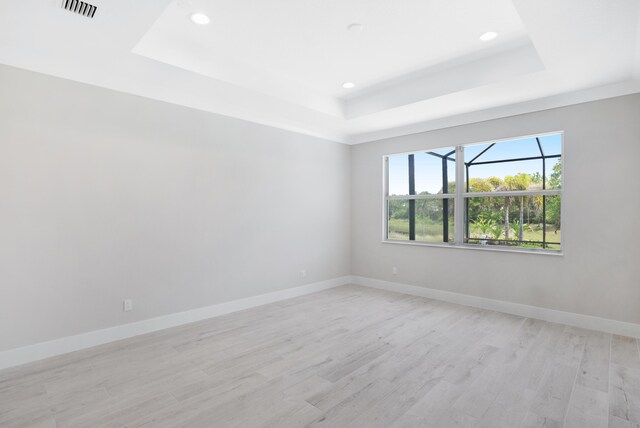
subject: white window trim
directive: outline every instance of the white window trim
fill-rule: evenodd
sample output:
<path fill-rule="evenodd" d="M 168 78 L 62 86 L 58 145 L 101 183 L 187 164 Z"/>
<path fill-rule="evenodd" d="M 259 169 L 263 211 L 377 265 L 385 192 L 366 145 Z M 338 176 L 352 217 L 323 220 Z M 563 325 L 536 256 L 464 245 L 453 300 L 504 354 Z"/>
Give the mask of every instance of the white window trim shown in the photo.
<path fill-rule="evenodd" d="M 462 186 L 456 185 L 456 193 L 427 195 L 389 195 L 389 176 L 388 161 L 390 156 L 415 154 L 430 150 L 437 150 L 443 147 L 430 148 L 416 151 L 383 155 L 383 220 L 382 243 L 424 247 L 453 248 L 470 250 L 563 256 L 565 251 L 562 239 L 559 250 L 513 247 L 496 245 L 488 246 L 464 243 L 464 202 L 466 198 L 483 197 L 531 196 L 541 195 L 545 196 L 560 195 L 562 201 L 562 196 L 565 189 L 564 178 L 565 161 L 564 156 L 564 130 L 529 135 L 512 137 L 467 144 L 460 144 L 455 146 L 456 154 L 456 183 L 464 183 L 464 148 L 477 145 L 495 143 L 554 135 L 561 135 L 560 152 L 563 170 L 561 188 L 555 189 L 516 191 L 476 192 L 465 192 Z M 438 243 L 419 241 L 393 240 L 388 238 L 388 200 L 420 200 L 423 199 L 454 199 L 454 243 Z M 563 225 L 565 209 L 561 209 L 560 218 Z"/>
<path fill-rule="evenodd" d="M 456 187 L 454 209 L 454 243 L 456 246 L 460 246 L 464 245 L 464 233 L 460 233 L 464 228 L 464 198 L 462 194 L 462 186 L 458 183 L 464 183 L 464 148 L 461 144 L 455 147 L 456 153 L 456 175 L 455 173 Z"/>

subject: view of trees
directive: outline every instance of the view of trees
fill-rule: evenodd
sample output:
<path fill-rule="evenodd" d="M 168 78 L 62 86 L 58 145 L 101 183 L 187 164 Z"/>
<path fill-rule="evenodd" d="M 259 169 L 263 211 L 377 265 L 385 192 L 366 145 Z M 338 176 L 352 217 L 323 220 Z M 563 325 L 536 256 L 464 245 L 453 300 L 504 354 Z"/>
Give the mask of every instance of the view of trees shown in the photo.
<path fill-rule="evenodd" d="M 542 248 L 543 234 L 543 225 L 546 225 L 546 242 L 552 242 L 545 247 L 559 249 L 560 235 L 560 196 L 499 196 L 500 191 L 542 190 L 542 175 L 538 172 L 529 174 L 521 173 L 504 177 L 470 178 L 469 185 L 469 192 L 497 192 L 490 196 L 469 198 L 467 211 L 469 226 L 467 239 L 469 243 L 511 245 L 538 248 Z M 416 240 L 430 242 L 443 242 L 443 200 L 428 200 L 416 200 Z M 408 239 L 409 227 L 409 202 L 405 200 L 390 200 L 388 209 L 389 239 Z M 562 165 L 559 159 L 546 179 L 546 189 L 560 189 L 562 181 Z M 453 226 L 454 220 L 453 199 L 449 199 L 449 240 L 453 241 Z M 449 189 L 455 189 L 455 182 L 449 182 Z M 543 199 L 545 204 L 546 218 L 543 218 Z"/>
<path fill-rule="evenodd" d="M 421 200 L 416 200 L 416 240 L 427 242 L 443 242 L 443 200 L 423 199 Z M 404 240 L 409 240 L 409 202 L 406 200 L 390 200 L 388 209 L 389 215 L 389 239 Z M 454 203 L 453 199 L 449 199 L 449 240 L 454 241 Z M 420 194 L 427 194 L 427 192 L 423 192 Z"/>
<path fill-rule="evenodd" d="M 469 229 L 469 237 L 472 242 L 510 244 L 538 248 L 543 246 L 539 242 L 543 240 L 543 226 L 546 222 L 546 241 L 553 243 L 560 243 L 560 196 L 529 196 L 502 197 L 498 196 L 470 198 L 468 203 Z M 497 177 L 491 177 L 486 179 L 472 178 L 469 183 L 471 192 L 497 192 L 504 191 L 537 190 L 542 189 L 542 177 L 540 173 L 527 174 L 522 173 L 512 176 L 507 176 L 502 179 Z M 547 179 L 546 189 L 560 189 L 562 178 L 562 164 L 559 160 L 553 167 L 553 171 Z M 546 219 L 543 218 L 543 199 L 546 206 Z M 550 244 L 546 248 L 559 248 L 559 244 Z"/>

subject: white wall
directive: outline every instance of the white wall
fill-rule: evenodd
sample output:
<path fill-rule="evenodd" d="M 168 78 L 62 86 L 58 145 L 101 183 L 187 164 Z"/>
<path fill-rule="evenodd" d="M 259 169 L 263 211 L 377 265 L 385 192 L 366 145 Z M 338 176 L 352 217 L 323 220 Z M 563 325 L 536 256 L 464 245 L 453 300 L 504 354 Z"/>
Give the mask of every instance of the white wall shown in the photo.
<path fill-rule="evenodd" d="M 640 322 L 640 94 L 595 102 L 395 138 L 354 146 L 352 152 L 352 275 L 413 285 L 635 323 Z M 415 246 L 381 243 L 383 214 L 382 203 L 382 156 L 386 154 L 485 141 L 559 130 L 565 130 L 564 154 L 563 241 L 564 257 Z M 392 266 L 398 266 L 398 275 L 392 275 Z"/>
<path fill-rule="evenodd" d="M 351 274 L 361 276 L 636 323 L 640 323 L 640 184 L 637 174 L 640 151 L 640 95 L 635 95 L 390 139 L 352 147 L 237 120 L 7 67 L 0 65 L 0 351 Z M 382 244 L 382 155 L 559 130 L 565 130 L 564 257 Z M 122 313 L 122 299 L 133 298 L 135 310 Z M 299 269 L 307 269 L 308 277 L 299 278 Z M 398 275 L 391 275 L 391 266 L 398 266 Z"/>
<path fill-rule="evenodd" d="M 12 68 L 0 65 L 0 351 L 62 337 L 346 275 L 350 272 L 350 148 L 344 145 Z M 134 311 L 122 313 L 122 299 L 134 299 Z M 298 276 L 301 269 L 307 269 L 307 278 Z"/>

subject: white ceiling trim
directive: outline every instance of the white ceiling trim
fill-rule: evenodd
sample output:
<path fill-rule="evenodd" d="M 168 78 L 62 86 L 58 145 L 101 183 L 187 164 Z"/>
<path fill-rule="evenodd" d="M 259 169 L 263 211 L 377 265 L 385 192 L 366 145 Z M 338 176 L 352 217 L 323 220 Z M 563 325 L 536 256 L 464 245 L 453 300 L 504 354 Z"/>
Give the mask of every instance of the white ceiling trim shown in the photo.
<path fill-rule="evenodd" d="M 345 118 L 345 103 L 338 98 L 303 87 L 295 82 L 288 81 L 284 82 L 272 75 L 245 64 L 235 64 L 232 71 L 216 66 L 220 61 L 220 55 L 208 55 L 205 47 L 193 44 L 178 43 L 179 37 L 164 33 L 154 34 L 147 33 L 134 48 L 131 52 L 147 58 L 208 77 L 216 81 L 255 91 L 294 104 L 340 118 Z M 234 60 L 226 57 L 224 62 L 230 63 Z M 261 78 L 258 85 L 256 76 L 260 74 Z"/>
<path fill-rule="evenodd" d="M 544 70 L 544 66 L 534 47 L 527 37 L 523 42 L 506 51 L 471 61 L 460 62 L 446 67 L 438 67 L 433 70 L 429 69 L 414 78 L 406 79 L 376 91 L 371 91 L 346 100 L 346 119 L 352 119 L 438 97 L 475 88 Z"/>
<path fill-rule="evenodd" d="M 626 81 L 619 83 L 567 93 L 499 107 L 431 120 L 396 128 L 356 135 L 348 137 L 347 144 L 354 145 L 413 134 L 458 126 L 514 116 L 600 100 L 620 96 L 628 95 L 640 92 L 640 81 Z"/>
<path fill-rule="evenodd" d="M 367 75 L 371 84 L 360 86 L 351 92 L 339 91 L 332 94 L 313 87 L 307 88 L 299 81 L 268 77 L 269 69 L 252 81 L 254 73 L 248 70 L 235 77 L 231 69 L 212 73 L 212 65 L 225 66 L 225 61 L 215 64 L 201 51 L 181 52 L 191 58 L 173 58 L 165 52 L 155 52 L 156 59 L 136 54 L 149 31 L 174 0 L 92 0 L 99 8 L 93 20 L 62 11 L 59 0 L 22 0 L 18 2 L 0 2 L 0 63 L 110 89 L 249 121 L 346 144 L 354 144 L 428 130 L 493 119 L 632 93 L 640 91 L 640 2 L 636 0 L 616 0 L 614 8 L 609 0 L 489 0 L 482 4 L 500 7 L 511 31 L 503 44 L 469 53 L 469 38 L 458 40 L 454 52 L 447 52 L 437 38 L 430 46 L 428 36 L 413 49 L 406 50 L 417 26 L 396 25 L 413 12 L 382 1 L 374 8 L 363 8 L 368 0 L 356 0 L 346 3 L 335 0 L 323 1 L 323 18 L 343 29 L 344 21 L 332 21 L 336 15 L 342 20 L 358 19 L 358 10 L 366 10 L 368 20 L 384 26 L 388 21 L 395 25 L 377 35 L 376 43 L 384 44 L 390 36 L 401 45 L 403 55 L 422 55 L 420 66 L 410 71 L 410 57 L 403 73 L 394 77 L 389 66 L 376 75 L 368 72 L 379 58 L 371 55 L 362 59 L 368 66 L 356 68 Z M 432 6 L 454 20 L 445 22 L 444 26 L 464 30 L 465 25 L 475 22 L 458 3 L 447 6 L 434 0 L 406 2 L 419 8 Z M 288 37 L 301 27 L 295 22 L 306 0 L 273 0 L 272 5 L 291 4 L 291 8 L 276 11 L 290 15 L 291 28 L 277 29 Z M 182 6 L 199 4 L 236 9 L 247 0 L 178 0 Z M 393 47 L 367 46 L 363 39 L 352 45 L 361 47 L 363 52 L 394 55 Z M 349 63 L 350 48 L 342 51 L 345 64 L 329 64 L 328 73 Z M 322 28 L 322 18 L 306 17 L 316 32 Z M 287 58 L 285 49 L 283 59 L 295 67 L 295 54 Z M 336 41 L 335 34 L 321 34 L 317 37 Z M 438 61 L 430 56 L 429 46 L 436 48 Z M 520 51 L 511 49 L 524 39 Z M 346 8 L 350 10 L 349 16 L 341 16 Z M 297 64 L 303 69 L 309 64 Z"/>

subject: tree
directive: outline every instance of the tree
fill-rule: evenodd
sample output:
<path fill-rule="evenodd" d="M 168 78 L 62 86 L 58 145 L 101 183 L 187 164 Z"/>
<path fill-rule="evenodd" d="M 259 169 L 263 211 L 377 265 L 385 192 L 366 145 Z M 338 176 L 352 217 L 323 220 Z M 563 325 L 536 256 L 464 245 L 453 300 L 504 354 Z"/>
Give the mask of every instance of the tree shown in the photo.
<path fill-rule="evenodd" d="M 492 184 L 489 180 L 490 179 L 474 178 L 469 179 L 470 191 L 473 192 L 490 192 L 494 190 L 494 186 Z"/>
<path fill-rule="evenodd" d="M 521 173 L 514 176 L 506 176 L 504 182 L 505 190 L 514 191 L 520 191 L 527 190 L 532 181 L 530 175 L 523 173 Z M 518 237 L 519 241 L 523 241 L 524 235 L 523 225 L 524 223 L 524 196 L 519 196 L 520 203 L 519 222 L 519 235 Z M 512 198 L 506 196 L 505 201 L 505 239 L 509 239 L 509 231 L 510 227 L 509 222 L 509 211 Z"/>
<path fill-rule="evenodd" d="M 395 219 L 408 219 L 409 215 L 409 209 L 407 201 L 403 200 L 389 200 L 388 208 L 389 210 L 389 217 Z"/>
<path fill-rule="evenodd" d="M 541 211 L 543 198 L 540 194 L 529 198 L 529 202 L 527 204 L 527 223 L 531 225 L 531 207 L 534 211 L 534 216 L 539 219 Z M 536 170 L 536 172 L 529 174 L 531 179 L 531 184 L 528 189 L 535 190 L 542 190 L 542 174 Z"/>
<path fill-rule="evenodd" d="M 540 172 L 536 171 L 536 172 L 530 174 L 531 182 L 534 183 L 541 183 L 542 181 L 542 176 Z"/>
<path fill-rule="evenodd" d="M 554 196 L 547 196 L 546 208 L 547 214 L 547 220 L 556 227 L 556 232 L 561 226 L 561 214 L 560 197 L 556 195 Z M 560 158 L 553 167 L 549 180 L 549 188 L 554 189 L 561 189 L 562 185 L 562 163 Z"/>
<path fill-rule="evenodd" d="M 493 190 L 497 190 L 501 188 L 502 187 L 504 183 L 503 180 L 497 177 L 490 177 L 485 180 L 493 186 Z"/>
<path fill-rule="evenodd" d="M 469 198 L 467 200 L 468 214 L 470 222 L 474 222 L 487 211 L 488 207 L 486 198 Z M 487 180 L 480 178 L 469 178 L 469 188 L 470 192 L 489 192 L 493 191 L 493 187 Z"/>
<path fill-rule="evenodd" d="M 491 219 L 480 216 L 473 224 L 476 231 L 482 236 L 480 237 L 490 234 L 495 224 Z"/>
<path fill-rule="evenodd" d="M 546 196 L 546 202 L 547 222 L 555 226 L 555 232 L 560 229 L 561 225 L 561 214 L 560 195 L 553 195 L 551 196 Z"/>
<path fill-rule="evenodd" d="M 561 189 L 562 185 L 562 162 L 559 158 L 557 162 L 552 168 L 552 172 L 549 179 L 549 189 Z"/>

